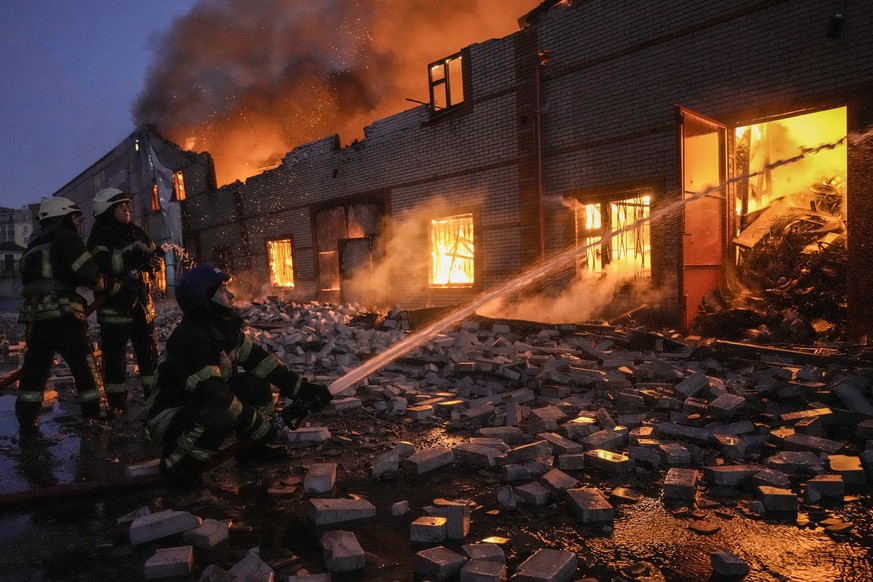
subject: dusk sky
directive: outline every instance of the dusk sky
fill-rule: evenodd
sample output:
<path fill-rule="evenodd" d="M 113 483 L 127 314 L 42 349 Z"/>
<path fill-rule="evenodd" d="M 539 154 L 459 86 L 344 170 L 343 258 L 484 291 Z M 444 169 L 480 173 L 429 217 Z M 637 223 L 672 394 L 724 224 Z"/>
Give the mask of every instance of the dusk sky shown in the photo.
<path fill-rule="evenodd" d="M 1 0 L 0 12 L 0 125 L 3 129 L 0 144 L 0 206 L 16 208 L 50 195 L 78 175 L 133 131 L 131 105 L 142 89 L 148 67 L 154 55 L 151 41 L 169 28 L 174 19 L 184 14 L 195 4 L 195 0 L 158 0 L 136 1 L 99 0 Z"/>

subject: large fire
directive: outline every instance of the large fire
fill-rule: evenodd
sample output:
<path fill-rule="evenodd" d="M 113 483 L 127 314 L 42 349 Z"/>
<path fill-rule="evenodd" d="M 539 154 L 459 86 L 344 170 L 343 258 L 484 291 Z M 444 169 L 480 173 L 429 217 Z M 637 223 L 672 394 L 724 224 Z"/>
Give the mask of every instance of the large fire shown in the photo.
<path fill-rule="evenodd" d="M 219 185 L 251 176 L 277 163 L 295 146 L 338 133 L 344 145 L 363 137 L 363 128 L 374 121 L 409 108 L 407 100 L 428 101 L 428 65 L 475 42 L 505 36 L 518 29 L 518 17 L 538 6 L 538 0 L 445 0 L 441 2 L 410 0 L 309 1 L 305 0 L 201 0 L 188 14 L 177 21 L 166 36 L 157 40 L 156 58 L 144 91 L 133 109 L 137 122 L 154 124 L 160 133 L 189 149 L 211 153 Z"/>

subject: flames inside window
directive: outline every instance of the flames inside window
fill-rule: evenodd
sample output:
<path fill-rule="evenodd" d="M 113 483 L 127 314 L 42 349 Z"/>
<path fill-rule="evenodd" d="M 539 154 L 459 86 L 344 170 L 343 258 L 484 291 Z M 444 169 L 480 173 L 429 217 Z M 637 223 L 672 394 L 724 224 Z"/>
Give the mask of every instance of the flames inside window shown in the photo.
<path fill-rule="evenodd" d="M 430 280 L 431 286 L 444 287 L 468 287 L 474 284 L 474 226 L 472 213 L 431 220 L 431 252 L 432 258 Z"/>
<path fill-rule="evenodd" d="M 286 289 L 294 289 L 294 284 L 293 269 L 292 248 L 291 239 L 267 240 L 268 256 L 271 280 L 271 286 Z"/>
<path fill-rule="evenodd" d="M 153 184 L 151 196 L 151 210 L 156 213 L 161 211 L 161 206 L 158 186 L 157 184 Z"/>
<path fill-rule="evenodd" d="M 185 185 L 184 180 L 184 175 L 182 171 L 176 171 L 173 175 L 173 179 L 175 198 L 176 201 L 181 201 L 186 199 Z"/>
<path fill-rule="evenodd" d="M 626 275 L 639 278 L 644 277 L 651 277 L 651 243 L 649 219 L 651 195 L 643 195 L 609 201 L 601 201 L 590 203 L 576 202 L 576 245 L 585 247 L 586 251 L 577 258 L 577 273 L 586 276 L 602 277 L 606 275 L 608 266 L 612 269 L 620 268 Z"/>

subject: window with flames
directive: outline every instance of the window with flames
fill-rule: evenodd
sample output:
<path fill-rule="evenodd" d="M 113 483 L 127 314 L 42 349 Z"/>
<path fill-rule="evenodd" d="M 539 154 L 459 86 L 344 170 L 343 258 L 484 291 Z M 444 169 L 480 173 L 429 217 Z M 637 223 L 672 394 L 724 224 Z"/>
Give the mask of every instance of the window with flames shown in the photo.
<path fill-rule="evenodd" d="M 292 251 L 292 241 L 289 239 L 281 239 L 277 240 L 268 240 L 267 245 L 271 282 L 271 286 L 275 288 L 290 289 L 294 288 L 293 264 Z"/>
<path fill-rule="evenodd" d="M 182 201 L 186 199 L 186 195 L 184 177 L 183 171 L 180 170 L 173 173 L 173 180 L 175 199 L 177 201 Z"/>
<path fill-rule="evenodd" d="M 432 256 L 430 278 L 430 285 L 436 287 L 471 287 L 474 282 L 474 223 L 472 214 L 464 214 L 431 220 L 431 252 Z"/>
<path fill-rule="evenodd" d="M 619 269 L 627 276 L 638 278 L 651 278 L 651 240 L 649 220 L 651 195 L 643 195 L 588 203 L 576 200 L 576 247 L 585 247 L 585 252 L 580 254 L 577 259 L 577 274 L 584 276 L 605 277 L 608 271 Z"/>

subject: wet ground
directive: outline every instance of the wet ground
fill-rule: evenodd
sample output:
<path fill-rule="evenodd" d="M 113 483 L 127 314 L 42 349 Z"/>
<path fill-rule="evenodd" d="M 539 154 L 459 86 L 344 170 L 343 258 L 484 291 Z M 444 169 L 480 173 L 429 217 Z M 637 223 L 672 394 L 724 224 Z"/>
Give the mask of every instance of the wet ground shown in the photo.
<path fill-rule="evenodd" d="M 522 506 L 508 514 L 499 510 L 495 489 L 505 484 L 501 471 L 450 466 L 416 478 L 402 473 L 393 479 L 377 481 L 370 477 L 372 458 L 404 439 L 420 449 L 436 445 L 453 446 L 475 435 L 475 429 L 438 422 L 380 418 L 361 409 L 321 413 L 308 420 L 331 429 L 331 441 L 292 450 L 289 460 L 255 468 L 231 460 L 209 473 L 203 491 L 183 491 L 161 484 L 131 488 L 122 479 L 125 466 L 157 457 L 157 450 L 141 436 L 142 402 L 135 399 L 127 416 L 105 424 L 83 425 L 70 387 L 61 387 L 59 401 L 42 416 L 42 441 L 22 447 L 13 414 L 14 394 L 0 395 L 0 576 L 1 580 L 142 580 L 144 563 L 159 548 L 183 544 L 178 536 L 134 547 L 118 518 L 139 508 L 187 510 L 202 518 L 227 519 L 233 523 L 231 539 L 210 551 L 195 551 L 194 581 L 209 563 L 228 569 L 251 548 L 260 547 L 260 556 L 276 569 L 278 580 L 303 568 L 314 573 L 325 571 L 317 540 L 328 528 L 355 532 L 367 555 L 365 570 L 332 580 L 413 580 L 414 553 L 427 547 L 409 542 L 410 523 L 435 499 L 468 500 L 473 508 L 471 530 L 466 539 L 441 544 L 460 552 L 460 545 L 495 536 L 503 538 L 509 575 L 537 549 L 546 547 L 575 551 L 579 560 L 578 578 L 593 577 L 599 580 L 656 580 L 695 581 L 712 579 L 709 551 L 726 548 L 741 557 L 753 570 L 745 580 L 842 581 L 859 582 L 873 580 L 873 521 L 870 489 L 850 491 L 841 501 L 824 506 L 803 505 L 796 515 L 756 517 L 745 512 L 745 502 L 755 498 L 749 490 L 705 491 L 695 507 L 668 506 L 659 498 L 665 471 L 618 476 L 569 471 L 574 477 L 607 493 L 619 486 L 631 487 L 643 496 L 637 503 L 617 504 L 615 522 L 607 527 L 583 526 L 562 501 L 543 507 Z M 339 466 L 335 496 L 363 496 L 377 507 L 376 518 L 316 528 L 307 517 L 302 481 L 309 464 L 334 461 Z M 847 533 L 828 533 L 821 522 L 833 516 L 854 525 Z M 392 517 L 391 504 L 407 499 L 412 510 L 405 516 Z M 82 490 L 93 483 L 110 483 L 109 490 L 92 495 Z M 694 532 L 702 524 L 716 524 L 715 533 Z M 39 493 L 48 489 L 55 493 L 47 498 Z"/>

